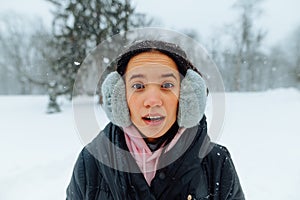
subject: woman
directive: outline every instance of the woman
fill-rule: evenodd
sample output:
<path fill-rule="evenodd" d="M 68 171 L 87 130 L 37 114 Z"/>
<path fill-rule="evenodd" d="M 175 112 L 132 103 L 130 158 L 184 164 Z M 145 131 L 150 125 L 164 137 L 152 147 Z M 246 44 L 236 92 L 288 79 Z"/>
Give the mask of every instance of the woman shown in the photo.
<path fill-rule="evenodd" d="M 204 113 L 207 93 L 207 89 L 200 73 L 186 57 L 185 52 L 177 45 L 161 41 L 141 41 L 130 46 L 117 60 L 117 70 L 108 75 L 102 85 L 103 105 L 105 111 L 111 122 L 106 127 L 95 139 L 82 150 L 76 163 L 70 184 L 67 190 L 67 199 L 153 199 L 212 199 L 216 200 L 245 199 L 232 161 L 228 150 L 224 147 L 210 142 L 207 133 L 207 125 Z"/>

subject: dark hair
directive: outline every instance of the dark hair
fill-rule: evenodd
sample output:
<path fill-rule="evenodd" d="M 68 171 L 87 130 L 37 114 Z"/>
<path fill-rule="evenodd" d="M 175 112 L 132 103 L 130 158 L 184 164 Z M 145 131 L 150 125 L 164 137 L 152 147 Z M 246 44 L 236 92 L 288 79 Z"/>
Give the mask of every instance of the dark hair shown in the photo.
<path fill-rule="evenodd" d="M 184 76 L 185 76 L 188 69 L 192 69 L 198 73 L 202 76 L 200 72 L 193 65 L 187 58 L 186 53 L 179 46 L 175 44 L 157 40 L 145 40 L 143 41 L 139 41 L 135 42 L 124 51 L 117 59 L 117 72 L 122 76 L 124 75 L 129 61 L 134 56 L 144 52 L 157 51 L 158 51 L 170 57 L 176 64 L 179 72 Z"/>

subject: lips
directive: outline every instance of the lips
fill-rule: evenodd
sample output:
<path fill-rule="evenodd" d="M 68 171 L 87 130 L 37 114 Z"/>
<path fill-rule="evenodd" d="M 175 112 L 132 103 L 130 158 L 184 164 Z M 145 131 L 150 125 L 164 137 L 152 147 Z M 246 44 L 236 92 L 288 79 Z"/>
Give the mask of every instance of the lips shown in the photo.
<path fill-rule="evenodd" d="M 142 119 L 146 124 L 151 125 L 160 125 L 164 120 L 165 118 L 166 117 L 158 114 L 152 114 L 148 115 L 150 114 L 147 115 L 142 117 Z"/>

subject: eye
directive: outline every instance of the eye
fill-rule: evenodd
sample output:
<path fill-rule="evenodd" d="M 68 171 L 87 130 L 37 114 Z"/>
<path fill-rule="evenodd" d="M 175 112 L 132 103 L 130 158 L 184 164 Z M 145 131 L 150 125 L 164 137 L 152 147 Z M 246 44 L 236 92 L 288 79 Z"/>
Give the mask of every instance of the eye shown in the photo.
<path fill-rule="evenodd" d="M 174 84 L 168 82 L 163 84 L 162 83 L 161 87 L 166 89 L 171 88 L 175 87 L 174 86 Z"/>
<path fill-rule="evenodd" d="M 144 85 L 140 83 L 135 83 L 137 84 L 133 84 L 132 87 L 133 89 L 138 90 L 144 89 L 146 87 Z"/>

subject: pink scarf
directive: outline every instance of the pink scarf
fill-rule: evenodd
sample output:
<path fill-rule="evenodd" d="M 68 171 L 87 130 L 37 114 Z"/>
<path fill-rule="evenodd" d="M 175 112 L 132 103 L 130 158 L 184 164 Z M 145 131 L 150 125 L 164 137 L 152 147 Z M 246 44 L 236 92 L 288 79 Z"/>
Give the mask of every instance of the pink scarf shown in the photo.
<path fill-rule="evenodd" d="M 164 149 L 164 144 L 157 150 L 153 152 L 151 152 L 150 148 L 149 148 L 137 129 L 134 125 L 131 125 L 131 126 L 124 128 L 125 137 L 128 148 L 132 155 L 136 161 L 136 162 L 143 174 L 149 186 L 150 186 L 151 182 L 155 175 L 159 158 L 163 151 L 166 152 L 170 150 L 177 142 L 182 134 L 184 132 L 185 128 L 180 128 L 177 133 L 173 139 L 169 144 L 167 148 Z"/>

